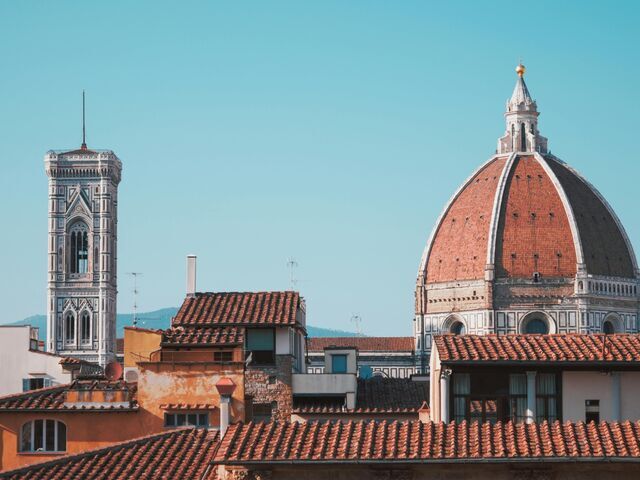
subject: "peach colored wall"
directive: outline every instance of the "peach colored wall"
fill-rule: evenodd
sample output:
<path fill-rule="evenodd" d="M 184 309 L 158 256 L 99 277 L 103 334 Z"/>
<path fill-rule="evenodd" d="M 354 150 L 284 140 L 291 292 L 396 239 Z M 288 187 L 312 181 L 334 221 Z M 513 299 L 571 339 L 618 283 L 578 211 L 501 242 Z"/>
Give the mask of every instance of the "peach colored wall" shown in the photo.
<path fill-rule="evenodd" d="M 205 404 L 220 406 L 220 397 L 215 386 L 222 377 L 228 377 L 237 385 L 232 397 L 231 411 L 232 422 L 243 421 L 245 417 L 244 402 L 244 363 L 232 363 L 192 362 L 187 363 L 159 362 L 142 362 L 138 364 L 140 371 L 138 383 L 138 402 L 157 420 L 159 427 L 163 425 L 165 411 L 161 409 L 159 405 L 172 403 Z M 218 413 L 210 417 L 211 425 L 219 425 Z"/>
<path fill-rule="evenodd" d="M 159 349 L 162 336 L 160 332 L 132 327 L 125 327 L 124 332 L 124 367 L 135 367 L 137 362 L 143 360 L 148 360 L 151 352 Z"/>
<path fill-rule="evenodd" d="M 26 465 L 58 458 L 64 454 L 48 453 L 18 453 L 19 432 L 22 425 L 28 421 L 38 419 L 50 419 L 65 422 L 67 429 L 67 454 L 72 454 L 109 445 L 115 442 L 123 441 L 153 433 L 159 430 L 149 431 L 143 427 L 147 413 L 143 411 L 136 412 L 86 412 L 82 413 L 56 412 L 0 412 L 0 470 L 11 469 Z"/>

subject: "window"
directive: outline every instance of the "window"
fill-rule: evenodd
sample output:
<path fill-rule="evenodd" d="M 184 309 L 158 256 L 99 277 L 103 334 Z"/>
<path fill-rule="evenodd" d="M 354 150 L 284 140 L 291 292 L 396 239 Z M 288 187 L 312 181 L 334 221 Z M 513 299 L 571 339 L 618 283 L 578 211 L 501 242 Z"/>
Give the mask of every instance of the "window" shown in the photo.
<path fill-rule="evenodd" d="M 536 377 L 536 421 L 539 423 L 545 420 L 551 423 L 557 419 L 556 375 L 547 373 L 538 373 Z"/>
<path fill-rule="evenodd" d="M 229 362 L 233 361 L 233 352 L 231 351 L 214 351 L 213 354 L 215 363 L 216 362 Z"/>
<path fill-rule="evenodd" d="M 252 405 L 253 411 L 253 422 L 267 422 L 271 421 L 272 417 L 272 413 L 274 408 L 274 403 L 278 407 L 276 402 L 270 403 L 260 403 Z"/>
<path fill-rule="evenodd" d="M 194 427 L 201 427 L 205 428 L 209 427 L 209 413 L 189 412 L 183 413 L 165 413 L 164 417 L 165 421 L 165 427 L 181 427 L 185 426 Z"/>
<path fill-rule="evenodd" d="M 549 324 L 543 314 L 534 314 L 534 315 L 526 317 L 522 322 L 520 327 L 521 333 L 528 334 L 549 334 Z"/>
<path fill-rule="evenodd" d="M 20 452 L 62 452 L 66 451 L 66 425 L 60 421 L 39 419 L 24 423 L 21 429 Z"/>
<path fill-rule="evenodd" d="M 41 377 L 36 378 L 29 378 L 23 379 L 23 391 L 35 390 L 51 386 L 51 380 L 47 378 Z"/>
<path fill-rule="evenodd" d="M 71 227 L 69 237 L 69 254 L 70 262 L 69 269 L 70 273 L 78 273 L 82 274 L 88 272 L 88 254 L 89 250 L 88 233 L 88 228 L 86 224 L 82 222 L 77 222 Z"/>
<path fill-rule="evenodd" d="M 585 400 L 585 422 L 587 423 L 592 422 L 599 423 L 600 419 L 599 412 L 599 400 Z"/>
<path fill-rule="evenodd" d="M 347 354 L 331 354 L 332 368 L 332 373 L 342 374 L 347 373 Z"/>
<path fill-rule="evenodd" d="M 521 151 L 525 152 L 526 150 L 527 152 L 526 132 L 526 128 L 524 123 L 521 123 L 521 134 L 520 132 L 521 139 L 520 137 L 521 143 Z"/>
<path fill-rule="evenodd" d="M 82 343 L 90 343 L 91 339 L 90 326 L 91 328 L 91 321 L 89 313 L 85 311 L 81 316 L 81 323 L 80 327 L 81 333 L 81 339 Z"/>
<path fill-rule="evenodd" d="M 515 423 L 526 422 L 527 398 L 527 378 L 525 374 L 510 374 L 509 377 L 510 414 L 511 420 Z"/>
<path fill-rule="evenodd" d="M 71 312 L 67 312 L 65 316 L 65 343 L 74 343 L 75 339 L 75 315 Z"/>
<path fill-rule="evenodd" d="M 467 373 L 452 374 L 453 388 L 453 420 L 459 423 L 460 422 L 466 419 L 467 405 L 471 388 L 470 375 Z"/>
<path fill-rule="evenodd" d="M 457 335 L 461 335 L 466 333 L 466 329 L 465 325 L 461 322 L 459 321 L 455 321 L 451 326 L 449 331 L 453 334 Z"/>
<path fill-rule="evenodd" d="M 275 333 L 274 329 L 247 329 L 247 341 L 246 345 L 247 355 L 251 354 L 252 359 L 251 363 L 255 365 L 271 365 L 275 364 Z"/>
<path fill-rule="evenodd" d="M 608 320 L 603 323 L 603 327 L 602 329 L 603 333 L 608 334 L 613 334 L 615 333 L 615 329 L 612 322 Z"/>

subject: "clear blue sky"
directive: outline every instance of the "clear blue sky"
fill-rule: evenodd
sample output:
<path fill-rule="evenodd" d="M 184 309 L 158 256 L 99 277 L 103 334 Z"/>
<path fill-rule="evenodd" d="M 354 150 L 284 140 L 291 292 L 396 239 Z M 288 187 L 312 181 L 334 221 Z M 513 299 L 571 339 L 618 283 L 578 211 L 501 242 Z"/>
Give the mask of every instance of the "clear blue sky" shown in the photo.
<path fill-rule="evenodd" d="M 0 3 L 0 214 L 3 226 L 0 238 L 0 321 L 13 321 L 45 310 L 47 215 L 47 183 L 42 158 L 47 149 L 74 148 L 81 143 L 81 90 L 87 89 L 89 147 L 114 149 L 124 163 L 119 206 L 119 312 L 131 311 L 131 271 L 143 272 L 140 302 L 141 310 L 180 305 L 185 290 L 185 254 L 199 255 L 198 290 L 256 290 L 289 288 L 287 257 L 298 260 L 299 289 L 307 299 L 308 321 L 317 326 L 352 329 L 351 314 L 360 314 L 366 334 L 407 335 L 411 332 L 414 281 L 426 238 L 447 199 L 472 170 L 491 155 L 504 129 L 503 110 L 515 82 L 514 68 L 520 56 L 528 68 L 527 83 L 541 110 L 540 127 L 554 153 L 578 169 L 606 196 L 623 221 L 636 249 L 640 249 L 637 183 L 640 177 L 638 140 L 640 16 L 638 2 L 506 2 L 342 1 L 306 2 L 122 2 L 6 1 Z"/>

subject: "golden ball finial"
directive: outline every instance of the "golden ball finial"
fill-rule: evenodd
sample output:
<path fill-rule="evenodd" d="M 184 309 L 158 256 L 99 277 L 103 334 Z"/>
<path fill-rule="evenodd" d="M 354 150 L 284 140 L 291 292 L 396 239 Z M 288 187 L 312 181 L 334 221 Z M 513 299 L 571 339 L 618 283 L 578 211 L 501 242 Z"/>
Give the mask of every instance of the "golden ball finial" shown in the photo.
<path fill-rule="evenodd" d="M 525 66 L 521 63 L 519 63 L 515 70 L 518 75 L 518 76 L 522 77 L 524 74 L 526 70 Z"/>

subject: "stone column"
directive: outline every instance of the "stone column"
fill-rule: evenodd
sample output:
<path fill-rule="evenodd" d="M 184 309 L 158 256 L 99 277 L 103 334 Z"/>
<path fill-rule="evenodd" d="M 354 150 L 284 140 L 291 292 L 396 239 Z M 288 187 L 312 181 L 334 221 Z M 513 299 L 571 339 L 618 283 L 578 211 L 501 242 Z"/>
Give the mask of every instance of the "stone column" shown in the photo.
<path fill-rule="evenodd" d="M 613 421 L 618 422 L 622 420 L 621 415 L 621 383 L 620 372 L 611 372 L 612 388 L 612 418 L 609 420 Z"/>
<path fill-rule="evenodd" d="M 451 370 L 445 369 L 441 371 L 440 378 L 440 420 L 445 423 L 449 423 L 450 419 L 449 405 L 450 391 L 450 384 Z"/>
<path fill-rule="evenodd" d="M 536 422 L 536 371 L 527 371 L 527 399 L 526 422 L 528 424 Z"/>

